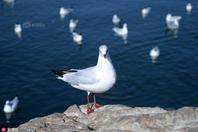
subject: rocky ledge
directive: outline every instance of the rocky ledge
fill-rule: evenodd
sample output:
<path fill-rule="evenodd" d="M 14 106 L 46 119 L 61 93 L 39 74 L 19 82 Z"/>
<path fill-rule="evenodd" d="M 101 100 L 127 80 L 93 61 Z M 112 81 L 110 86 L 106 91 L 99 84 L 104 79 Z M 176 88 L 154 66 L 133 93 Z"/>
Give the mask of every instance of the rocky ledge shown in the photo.
<path fill-rule="evenodd" d="M 78 105 L 73 105 L 68 108 L 64 113 L 56 113 L 43 117 L 33 119 L 26 123 L 21 125 L 17 128 L 9 128 L 8 131 L 11 132 L 73 132 L 71 131 L 82 132 L 97 131 L 102 132 L 106 131 L 111 132 L 154 132 L 198 132 L 198 108 L 188 107 L 180 108 L 182 109 L 168 111 L 158 107 L 151 108 L 147 107 L 136 107 L 134 108 L 121 105 L 106 105 L 97 109 L 93 113 L 86 115 L 86 105 L 76 106 Z"/>

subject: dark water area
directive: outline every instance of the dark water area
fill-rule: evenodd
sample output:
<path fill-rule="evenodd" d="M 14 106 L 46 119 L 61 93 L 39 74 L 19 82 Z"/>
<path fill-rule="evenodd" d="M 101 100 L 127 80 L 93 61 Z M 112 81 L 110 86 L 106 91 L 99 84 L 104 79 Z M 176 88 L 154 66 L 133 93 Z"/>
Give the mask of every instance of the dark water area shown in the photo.
<path fill-rule="evenodd" d="M 198 106 L 198 30 L 198 0 L 193 0 L 189 1 L 183 0 L 154 0 L 150 1 L 146 0 L 102 0 L 98 1 L 88 0 L 74 0 L 54 1 L 42 0 L 38 1 L 28 0 L 16 0 L 13 7 L 0 0 L 0 105 L 0 126 L 15 127 L 33 118 L 43 116 L 57 112 L 62 112 L 69 106 L 73 104 L 86 104 L 86 92 L 75 89 L 63 81 L 59 80 L 51 73 L 51 69 L 60 68 L 75 68 L 80 69 L 95 65 L 97 61 L 98 51 L 99 45 L 104 44 L 108 46 L 112 61 L 117 73 L 117 81 L 113 88 L 105 93 L 96 95 L 99 103 L 104 104 L 121 104 L 136 107 L 152 107 L 156 106 L 168 109 L 174 109 L 186 106 Z M 124 44 L 122 39 L 115 36 L 112 30 L 112 16 L 116 13 L 121 17 L 123 22 L 127 22 L 129 31 L 128 38 L 128 43 Z M 181 15 L 180 27 L 177 35 L 165 32 L 166 28 L 165 17 L 168 12 L 174 15 Z M 15 96 L 19 96 L 19 108 L 12 116 L 9 122 L 7 122 L 3 112 L 3 107 L 6 100 L 14 98 Z M 83 45 L 79 46 L 73 42 L 71 34 L 68 27 L 69 21 L 72 18 L 80 20 L 76 31 L 83 33 Z M 158 59 L 157 63 L 152 63 L 149 54 L 150 49 L 158 45 L 161 54 Z M 61 20 L 59 14 L 59 7 L 73 8 L 72 14 Z M 14 31 L 14 23 L 19 23 L 23 25 L 22 37 L 18 38 Z M 152 8 L 150 14 L 143 20 L 141 14 L 141 9 L 149 6 Z M 188 2 L 192 2 L 193 10 L 189 16 L 186 12 L 185 7 Z"/>

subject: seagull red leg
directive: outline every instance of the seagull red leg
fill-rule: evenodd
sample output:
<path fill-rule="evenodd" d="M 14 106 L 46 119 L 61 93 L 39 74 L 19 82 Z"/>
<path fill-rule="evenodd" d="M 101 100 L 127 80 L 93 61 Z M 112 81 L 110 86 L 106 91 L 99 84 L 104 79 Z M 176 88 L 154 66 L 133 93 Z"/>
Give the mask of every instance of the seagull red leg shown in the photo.
<path fill-rule="evenodd" d="M 94 104 L 95 108 L 98 108 L 102 106 L 103 105 L 98 104 L 96 100 L 96 96 L 97 95 L 93 94 Z"/>
<path fill-rule="evenodd" d="M 87 114 L 94 112 L 94 110 L 91 105 L 91 107 L 89 106 L 90 104 L 89 98 L 89 94 L 88 92 L 87 99 Z"/>

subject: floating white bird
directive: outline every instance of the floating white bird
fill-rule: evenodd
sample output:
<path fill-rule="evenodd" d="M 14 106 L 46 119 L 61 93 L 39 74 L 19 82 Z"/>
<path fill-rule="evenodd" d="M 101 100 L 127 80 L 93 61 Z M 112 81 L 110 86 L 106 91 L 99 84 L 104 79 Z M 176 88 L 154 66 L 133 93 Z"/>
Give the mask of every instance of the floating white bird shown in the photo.
<path fill-rule="evenodd" d="M 22 28 L 21 24 L 15 24 L 14 29 L 15 34 L 16 33 L 18 37 L 21 37 Z"/>
<path fill-rule="evenodd" d="M 99 54 L 97 64 L 96 66 L 91 67 L 83 69 L 72 69 L 65 71 L 67 70 L 52 70 L 58 77 L 58 79 L 60 79 L 68 83 L 73 87 L 78 89 L 83 90 L 87 92 L 87 113 L 90 113 L 94 111 L 93 106 L 96 108 L 100 107 L 102 105 L 97 104 L 96 99 L 95 93 L 103 93 L 107 91 L 112 88 L 116 81 L 116 73 L 115 71 L 109 55 L 107 46 L 105 45 L 101 45 L 99 48 Z M 94 103 L 90 108 L 89 103 L 89 97 L 90 93 L 93 93 L 94 101 Z"/>
<path fill-rule="evenodd" d="M 117 34 L 115 35 L 122 36 L 127 35 L 128 34 L 128 30 L 127 25 L 128 24 L 124 23 L 122 28 L 117 27 L 113 27 L 113 31 Z"/>
<path fill-rule="evenodd" d="M 166 17 L 166 22 L 174 21 L 178 21 L 181 20 L 182 17 L 180 16 L 172 16 L 171 14 L 167 14 Z"/>
<path fill-rule="evenodd" d="M 69 27 L 71 32 L 73 32 L 77 26 L 78 22 L 78 20 L 75 20 L 71 19 L 69 23 Z"/>
<path fill-rule="evenodd" d="M 171 14 L 167 14 L 166 17 L 166 22 L 168 29 L 173 30 L 177 30 L 179 27 L 179 21 L 180 21 L 182 17 L 180 16 L 172 16 Z"/>
<path fill-rule="evenodd" d="M 116 13 L 115 15 L 114 13 L 112 20 L 113 24 L 115 25 L 119 25 L 119 24 L 121 20 Z"/>
<path fill-rule="evenodd" d="M 14 99 L 10 101 L 8 99 L 6 102 L 4 106 L 3 112 L 4 111 L 6 113 L 12 113 L 17 109 L 18 103 L 19 102 L 18 97 L 15 97 Z"/>
<path fill-rule="evenodd" d="M 190 14 L 192 10 L 192 4 L 190 3 L 189 2 L 186 6 L 186 10 L 188 14 Z"/>
<path fill-rule="evenodd" d="M 115 33 L 117 36 L 122 37 L 122 38 L 124 41 L 124 43 L 127 43 L 128 31 L 127 25 L 128 24 L 124 23 L 122 28 L 118 27 L 113 27 L 113 29 L 112 29 Z"/>
<path fill-rule="evenodd" d="M 10 4 L 14 4 L 15 2 L 15 0 L 3 0 L 4 2 Z"/>
<path fill-rule="evenodd" d="M 151 49 L 149 54 L 151 58 L 153 63 L 155 63 L 160 54 L 160 51 L 158 47 L 157 46 Z"/>
<path fill-rule="evenodd" d="M 67 9 L 63 7 L 61 7 L 59 11 L 60 16 L 62 19 L 66 17 L 65 16 L 71 13 L 72 11 L 72 9 L 68 8 Z"/>
<path fill-rule="evenodd" d="M 82 44 L 83 37 L 81 33 L 72 32 L 73 40 L 74 42 L 80 45 L 81 44 Z"/>
<path fill-rule="evenodd" d="M 145 7 L 147 8 L 144 8 L 141 10 L 142 14 L 143 19 L 144 18 L 150 13 L 151 9 L 151 7 Z"/>

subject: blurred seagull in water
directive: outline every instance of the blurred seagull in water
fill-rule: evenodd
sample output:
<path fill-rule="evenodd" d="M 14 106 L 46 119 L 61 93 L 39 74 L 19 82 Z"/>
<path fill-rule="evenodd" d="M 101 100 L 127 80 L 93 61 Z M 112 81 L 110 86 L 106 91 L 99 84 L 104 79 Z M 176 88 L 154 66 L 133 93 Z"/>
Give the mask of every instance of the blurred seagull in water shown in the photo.
<path fill-rule="evenodd" d="M 124 23 L 122 28 L 118 27 L 114 27 L 113 30 L 116 34 L 116 35 L 121 36 L 127 35 L 128 34 L 128 30 L 127 25 L 128 24 Z"/>
<path fill-rule="evenodd" d="M 158 47 L 157 46 L 151 49 L 149 54 L 151 58 L 153 63 L 155 63 L 160 54 L 160 51 Z"/>
<path fill-rule="evenodd" d="M 74 42 L 80 45 L 82 44 L 83 37 L 81 33 L 73 32 L 72 31 L 73 40 Z"/>
<path fill-rule="evenodd" d="M 107 46 L 106 45 L 102 45 L 99 47 L 99 51 L 98 60 L 96 66 L 89 67 L 84 69 L 80 69 L 60 70 L 52 70 L 58 77 L 58 79 L 62 80 L 68 83 L 73 87 L 87 92 L 87 112 L 88 114 L 94 111 L 94 107 L 97 108 L 101 106 L 102 105 L 97 104 L 96 99 L 95 93 L 103 93 L 107 91 L 112 88 L 116 81 L 116 73 L 115 71 L 109 55 Z M 93 101 L 94 101 L 93 105 L 90 106 L 89 104 L 90 100 L 90 93 L 93 93 Z"/>
<path fill-rule="evenodd" d="M 151 9 L 151 7 L 145 7 L 147 8 L 143 8 L 141 11 L 143 19 L 144 18 L 146 18 L 146 16 L 150 13 Z"/>
<path fill-rule="evenodd" d="M 118 26 L 121 20 L 116 13 L 115 15 L 114 13 L 112 20 L 113 24 L 117 26 L 117 24 Z"/>
<path fill-rule="evenodd" d="M 179 21 L 180 21 L 182 17 L 180 16 L 172 16 L 171 14 L 167 14 L 166 16 L 166 20 L 167 28 L 171 30 L 175 30 L 179 29 Z"/>
<path fill-rule="evenodd" d="M 61 7 L 59 11 L 59 12 L 61 19 L 64 19 L 66 15 L 70 14 L 72 11 L 72 9 L 68 8 L 67 9 L 63 7 Z"/>
<path fill-rule="evenodd" d="M 186 10 L 188 14 L 191 14 L 192 8 L 192 4 L 190 3 L 189 2 L 186 6 Z"/>
<path fill-rule="evenodd" d="M 3 109 L 4 113 L 12 113 L 17 109 L 19 100 L 18 101 L 18 97 L 15 97 L 14 99 L 10 101 L 8 99 L 6 102 Z"/>
<path fill-rule="evenodd" d="M 3 0 L 5 3 L 14 5 L 15 1 L 16 0 Z"/>
<path fill-rule="evenodd" d="M 123 39 L 125 43 L 127 43 L 128 31 L 127 25 L 128 24 L 124 23 L 122 28 L 118 27 L 113 27 L 112 31 L 113 30 L 114 31 L 116 35 L 122 37 L 122 39 Z"/>
<path fill-rule="evenodd" d="M 78 20 L 75 20 L 71 19 L 69 23 L 69 27 L 71 32 L 73 32 L 77 26 L 78 22 Z"/>
<path fill-rule="evenodd" d="M 21 37 L 22 28 L 21 24 L 15 24 L 14 29 L 15 34 L 16 33 L 19 38 Z"/>

